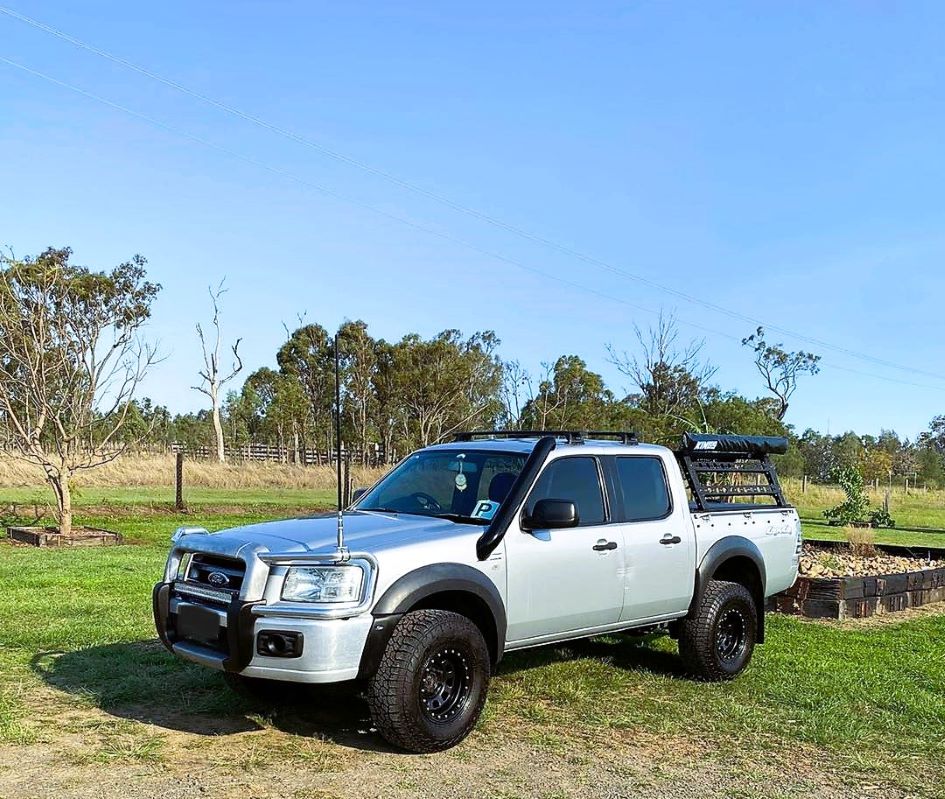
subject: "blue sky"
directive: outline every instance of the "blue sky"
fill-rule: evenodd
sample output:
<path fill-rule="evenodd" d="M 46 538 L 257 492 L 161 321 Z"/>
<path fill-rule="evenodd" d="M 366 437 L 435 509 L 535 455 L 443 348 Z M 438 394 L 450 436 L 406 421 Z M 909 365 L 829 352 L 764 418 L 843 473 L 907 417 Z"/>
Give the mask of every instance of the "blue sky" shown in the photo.
<path fill-rule="evenodd" d="M 787 417 L 798 429 L 918 432 L 945 407 L 945 367 L 940 333 L 945 285 L 945 149 L 945 7 L 935 3 L 383 3 L 251 2 L 155 4 L 2 0 L 21 13 L 340 153 L 631 273 L 778 327 L 930 374 L 903 371 L 780 334 L 771 337 L 824 355 L 824 371 L 801 387 Z M 504 354 L 533 367 L 560 354 L 577 353 L 618 391 L 627 384 L 606 361 L 605 344 L 633 349 L 632 325 L 649 325 L 661 307 L 689 323 L 683 334 L 704 339 L 720 384 L 755 397 L 762 390 L 748 353 L 737 342 L 753 325 L 519 237 L 226 113 L 14 19 L 0 14 L 0 55 L 269 167 L 243 161 L 0 62 L 0 239 L 21 255 L 70 244 L 78 262 L 104 269 L 140 252 L 150 260 L 150 274 L 164 285 L 150 331 L 169 355 L 147 382 L 146 393 L 175 410 L 197 409 L 203 397 L 191 390 L 199 360 L 193 323 L 208 316 L 206 287 L 226 276 L 225 327 L 241 337 L 248 369 L 273 362 L 275 349 L 300 314 L 331 329 L 345 318 L 364 318 L 375 335 L 395 339 L 410 331 L 496 329 Z M 543 276 L 462 246 L 455 238 L 528 265 Z M 370 211 L 365 204 L 445 234 L 440 238 Z M 320 193 L 313 183 L 352 197 L 359 206 Z"/>

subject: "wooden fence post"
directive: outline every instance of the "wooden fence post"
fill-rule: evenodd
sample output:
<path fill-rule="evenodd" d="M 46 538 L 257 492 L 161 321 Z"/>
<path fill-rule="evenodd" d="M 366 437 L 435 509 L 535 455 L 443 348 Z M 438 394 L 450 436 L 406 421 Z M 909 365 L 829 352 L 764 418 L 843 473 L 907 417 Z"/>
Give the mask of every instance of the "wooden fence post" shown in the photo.
<path fill-rule="evenodd" d="M 175 509 L 179 512 L 183 512 L 185 508 L 183 497 L 183 476 L 184 454 L 182 451 L 176 452 L 176 465 L 175 474 L 176 490 Z"/>
<path fill-rule="evenodd" d="M 803 476 L 802 485 L 802 493 L 806 493 L 807 491 L 808 481 L 808 477 L 805 473 Z"/>

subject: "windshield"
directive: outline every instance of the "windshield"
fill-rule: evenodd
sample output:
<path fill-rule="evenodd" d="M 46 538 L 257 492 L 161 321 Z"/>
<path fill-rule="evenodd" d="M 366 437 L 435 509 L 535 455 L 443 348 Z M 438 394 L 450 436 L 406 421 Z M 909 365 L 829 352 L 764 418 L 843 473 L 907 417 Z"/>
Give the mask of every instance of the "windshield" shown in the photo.
<path fill-rule="evenodd" d="M 372 510 L 441 517 L 464 523 L 487 524 L 495 514 L 524 465 L 526 458 L 524 454 L 482 451 L 442 450 L 438 451 L 420 451 L 411 455 L 357 502 L 355 508 L 362 511 Z"/>

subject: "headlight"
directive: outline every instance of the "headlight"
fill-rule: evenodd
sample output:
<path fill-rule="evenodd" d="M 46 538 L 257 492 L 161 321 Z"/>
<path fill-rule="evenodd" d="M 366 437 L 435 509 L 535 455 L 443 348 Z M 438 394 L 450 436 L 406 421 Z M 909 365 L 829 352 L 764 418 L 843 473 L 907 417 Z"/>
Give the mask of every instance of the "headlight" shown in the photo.
<path fill-rule="evenodd" d="M 364 576 L 364 571 L 357 565 L 340 566 L 290 567 L 282 591 L 282 600 L 318 603 L 332 603 L 355 602 L 360 601 Z"/>

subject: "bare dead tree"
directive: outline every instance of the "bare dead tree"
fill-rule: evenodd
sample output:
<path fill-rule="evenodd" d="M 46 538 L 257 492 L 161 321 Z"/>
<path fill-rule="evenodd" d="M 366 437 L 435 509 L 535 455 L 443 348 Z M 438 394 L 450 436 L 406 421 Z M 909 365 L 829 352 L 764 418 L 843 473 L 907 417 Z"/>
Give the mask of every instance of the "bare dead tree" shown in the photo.
<path fill-rule="evenodd" d="M 506 428 L 511 430 L 520 429 L 526 404 L 533 396 L 531 377 L 528 372 L 518 360 L 504 361 L 501 391 Z"/>
<path fill-rule="evenodd" d="M 768 344 L 765 338 L 765 331 L 763 327 L 758 327 L 755 333 L 743 339 L 742 344 L 753 349 L 755 366 L 763 378 L 767 389 L 773 394 L 778 404 L 775 415 L 778 420 L 783 420 L 789 407 L 789 401 L 796 390 L 799 377 L 803 374 L 817 374 L 820 369 L 819 364 L 820 356 L 804 351 L 786 352 L 781 344 Z"/>
<path fill-rule="evenodd" d="M 663 419 L 681 422 L 691 429 L 701 429 L 706 425 L 702 404 L 704 392 L 718 369 L 702 358 L 704 340 L 693 340 L 680 345 L 677 319 L 673 314 L 666 315 L 660 312 L 656 325 L 645 330 L 634 324 L 634 331 L 639 347 L 637 355 L 618 350 L 611 345 L 607 345 L 608 359 L 631 382 L 638 393 L 636 397 L 639 407 L 656 420 Z"/>
<path fill-rule="evenodd" d="M 243 364 L 238 352 L 242 338 L 237 338 L 230 348 L 233 358 L 233 362 L 228 373 L 224 374 L 221 369 L 222 332 L 220 317 L 220 299 L 226 292 L 224 277 L 216 289 L 208 288 L 213 310 L 212 325 L 214 329 L 213 340 L 209 345 L 202 326 L 198 321 L 196 329 L 201 346 L 204 368 L 198 372 L 202 382 L 192 388 L 206 395 L 211 401 L 212 422 L 214 427 L 218 462 L 226 463 L 224 433 L 220 413 L 222 388 L 242 370 Z"/>
<path fill-rule="evenodd" d="M 12 255 L 0 255 L 0 407 L 17 457 L 41 467 L 54 494 L 60 531 L 67 536 L 72 530 L 72 477 L 79 471 L 93 468 L 117 458 L 131 442 L 121 436 L 135 393 L 148 370 L 157 360 L 155 347 L 142 341 L 138 332 L 149 317 L 151 302 L 161 287 L 145 280 L 145 258 L 137 256 L 106 274 L 69 264 L 71 249 L 48 249 L 35 259 L 16 260 Z"/>

